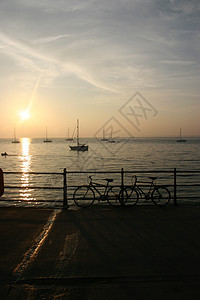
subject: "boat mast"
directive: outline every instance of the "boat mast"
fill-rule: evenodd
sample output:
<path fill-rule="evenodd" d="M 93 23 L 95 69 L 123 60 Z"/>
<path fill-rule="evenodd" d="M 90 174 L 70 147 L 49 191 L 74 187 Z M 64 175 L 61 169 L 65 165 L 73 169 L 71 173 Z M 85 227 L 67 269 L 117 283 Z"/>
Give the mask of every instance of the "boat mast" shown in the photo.
<path fill-rule="evenodd" d="M 16 131 L 14 127 L 14 142 L 16 139 Z"/>
<path fill-rule="evenodd" d="M 79 145 L 79 119 L 77 119 L 77 145 Z"/>

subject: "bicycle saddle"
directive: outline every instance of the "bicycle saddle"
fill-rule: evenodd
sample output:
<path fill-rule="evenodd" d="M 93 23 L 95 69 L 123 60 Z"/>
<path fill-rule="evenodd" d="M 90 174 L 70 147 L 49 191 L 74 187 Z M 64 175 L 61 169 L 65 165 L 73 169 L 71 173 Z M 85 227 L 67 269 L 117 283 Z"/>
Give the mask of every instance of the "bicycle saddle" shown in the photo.
<path fill-rule="evenodd" d="M 108 182 L 113 182 L 113 179 L 104 178 L 106 179 L 103 180 L 106 180 Z"/>
<path fill-rule="evenodd" d="M 152 180 L 156 180 L 158 178 L 156 177 L 147 177 Z"/>

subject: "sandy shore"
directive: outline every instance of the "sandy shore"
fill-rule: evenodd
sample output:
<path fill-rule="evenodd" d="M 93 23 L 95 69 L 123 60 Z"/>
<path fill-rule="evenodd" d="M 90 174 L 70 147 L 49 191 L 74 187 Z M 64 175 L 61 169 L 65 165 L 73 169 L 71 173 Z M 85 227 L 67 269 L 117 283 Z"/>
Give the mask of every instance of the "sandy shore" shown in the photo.
<path fill-rule="evenodd" d="M 0 208 L 0 261 L 1 299 L 153 299 L 200 299 L 200 241 L 199 237 L 200 227 L 200 205 L 182 205 L 176 207 L 172 206 L 160 208 L 153 206 L 139 206 L 132 209 L 114 209 L 107 207 L 92 207 L 88 209 L 72 210 L 59 210 L 32 208 Z"/>

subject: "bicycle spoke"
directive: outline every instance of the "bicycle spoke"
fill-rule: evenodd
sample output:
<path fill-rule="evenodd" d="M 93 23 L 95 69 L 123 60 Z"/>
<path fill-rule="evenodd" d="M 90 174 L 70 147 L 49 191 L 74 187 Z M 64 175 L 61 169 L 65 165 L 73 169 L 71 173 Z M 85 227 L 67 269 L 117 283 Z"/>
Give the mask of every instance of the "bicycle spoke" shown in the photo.
<path fill-rule="evenodd" d="M 92 189 L 86 186 L 81 186 L 76 189 L 73 196 L 74 201 L 76 204 L 77 205 L 84 208 L 89 207 L 94 201 L 95 197 L 94 193 Z"/>
<path fill-rule="evenodd" d="M 136 189 L 129 187 L 125 187 L 126 195 L 127 193 L 127 198 L 125 204 L 127 206 L 133 206 L 137 204 L 139 198 L 138 191 L 137 193 Z"/>
<path fill-rule="evenodd" d="M 171 198 L 171 196 L 169 190 L 165 187 L 155 187 L 155 189 L 153 191 L 151 196 L 152 198 L 153 203 L 158 206 L 164 206 L 168 204 Z"/>
<path fill-rule="evenodd" d="M 113 187 L 109 189 L 107 195 L 107 199 L 108 203 L 112 206 L 117 207 L 122 205 L 122 199 L 119 197 L 121 197 L 120 194 L 120 188 L 116 188 L 118 187 L 114 188 Z"/>

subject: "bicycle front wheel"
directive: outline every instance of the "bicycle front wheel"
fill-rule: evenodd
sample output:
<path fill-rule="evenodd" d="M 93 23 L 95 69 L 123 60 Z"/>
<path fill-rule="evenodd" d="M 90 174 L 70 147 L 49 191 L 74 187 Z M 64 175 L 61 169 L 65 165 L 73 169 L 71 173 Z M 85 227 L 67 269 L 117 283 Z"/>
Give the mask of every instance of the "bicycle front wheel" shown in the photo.
<path fill-rule="evenodd" d="M 156 188 L 152 191 L 151 198 L 154 204 L 158 206 L 162 207 L 166 205 L 170 202 L 171 196 L 169 190 L 165 187 L 159 186 L 161 187 L 154 187 Z"/>
<path fill-rule="evenodd" d="M 90 187 L 86 186 L 82 186 L 80 187 L 79 187 L 74 191 L 73 198 L 76 205 L 83 208 L 86 208 L 92 205 L 95 199 L 95 195 L 93 190 Z"/>
<path fill-rule="evenodd" d="M 107 200 L 109 204 L 113 207 L 115 207 L 124 206 L 126 202 L 127 196 L 126 192 L 127 191 L 123 190 L 123 195 L 121 189 L 117 187 L 112 187 L 108 190 L 107 195 Z"/>
<path fill-rule="evenodd" d="M 127 195 L 127 199 L 125 203 L 126 206 L 135 206 L 137 203 L 139 199 L 139 195 L 136 189 L 134 188 L 129 187 L 125 187 L 125 190 Z"/>

